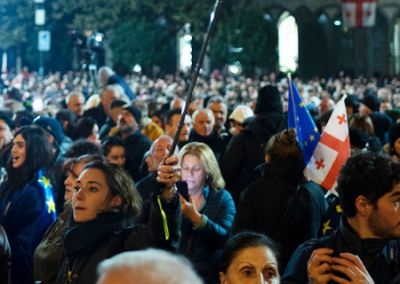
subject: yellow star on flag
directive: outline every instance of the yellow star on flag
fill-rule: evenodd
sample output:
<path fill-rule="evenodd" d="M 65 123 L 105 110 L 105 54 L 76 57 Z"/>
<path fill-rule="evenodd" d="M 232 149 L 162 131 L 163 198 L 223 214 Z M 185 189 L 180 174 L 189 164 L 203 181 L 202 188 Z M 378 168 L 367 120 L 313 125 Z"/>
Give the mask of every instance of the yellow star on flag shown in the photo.
<path fill-rule="evenodd" d="M 315 128 L 312 130 L 316 133 L 318 133 L 318 130 L 319 129 Z"/>
<path fill-rule="evenodd" d="M 308 142 L 306 140 L 304 143 L 305 146 L 308 146 Z"/>
<path fill-rule="evenodd" d="M 50 179 L 48 179 L 44 176 L 43 175 L 39 181 L 43 182 L 44 186 L 47 187 L 52 187 L 51 184 Z"/>
<path fill-rule="evenodd" d="M 48 207 L 48 213 L 51 214 L 49 213 L 54 213 L 56 212 L 55 203 L 52 197 L 51 196 L 47 202 L 46 200 L 46 203 Z"/>
<path fill-rule="evenodd" d="M 309 140 L 310 138 L 310 142 L 311 141 L 315 140 L 315 136 L 314 135 L 310 135 Z"/>
<path fill-rule="evenodd" d="M 304 107 L 304 103 L 302 102 L 301 101 L 299 105 L 301 108 Z"/>
<path fill-rule="evenodd" d="M 331 226 L 330 228 L 330 223 L 331 219 L 328 220 L 328 221 L 323 224 L 323 228 L 322 232 L 325 237 L 327 231 L 333 228 Z"/>
<path fill-rule="evenodd" d="M 343 211 L 340 205 L 337 205 L 336 207 L 336 211 L 339 213 L 343 213 Z"/>

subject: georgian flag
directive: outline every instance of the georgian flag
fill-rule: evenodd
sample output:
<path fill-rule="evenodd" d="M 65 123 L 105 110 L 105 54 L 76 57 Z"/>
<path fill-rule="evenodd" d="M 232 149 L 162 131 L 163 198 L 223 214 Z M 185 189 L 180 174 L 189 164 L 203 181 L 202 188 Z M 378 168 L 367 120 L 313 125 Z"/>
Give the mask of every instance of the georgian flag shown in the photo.
<path fill-rule="evenodd" d="M 307 178 L 321 185 L 322 187 L 335 193 L 336 181 L 341 167 L 350 155 L 350 149 L 349 134 L 346 110 L 344 102 L 346 96 L 343 96 L 336 106 L 330 118 L 310 161 L 305 168 L 304 173 Z"/>
<path fill-rule="evenodd" d="M 342 0 L 342 12 L 344 25 L 351 27 L 371 27 L 375 25 L 376 9 L 376 0 Z"/>

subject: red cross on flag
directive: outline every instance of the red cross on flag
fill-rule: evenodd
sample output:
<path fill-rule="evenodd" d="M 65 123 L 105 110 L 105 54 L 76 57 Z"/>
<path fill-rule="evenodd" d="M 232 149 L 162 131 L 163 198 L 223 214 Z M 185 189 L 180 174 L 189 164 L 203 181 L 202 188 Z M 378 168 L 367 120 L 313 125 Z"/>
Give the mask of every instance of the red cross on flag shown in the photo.
<path fill-rule="evenodd" d="M 376 7 L 376 0 L 342 0 L 342 9 L 343 21 L 346 26 L 351 27 L 371 27 L 375 25 Z"/>
<path fill-rule="evenodd" d="M 335 193 L 336 181 L 341 167 L 350 155 L 349 131 L 348 127 L 346 110 L 344 102 L 346 96 L 343 96 L 336 106 L 319 141 L 311 159 L 305 169 L 304 173 L 307 178 L 321 185 L 322 187 Z"/>

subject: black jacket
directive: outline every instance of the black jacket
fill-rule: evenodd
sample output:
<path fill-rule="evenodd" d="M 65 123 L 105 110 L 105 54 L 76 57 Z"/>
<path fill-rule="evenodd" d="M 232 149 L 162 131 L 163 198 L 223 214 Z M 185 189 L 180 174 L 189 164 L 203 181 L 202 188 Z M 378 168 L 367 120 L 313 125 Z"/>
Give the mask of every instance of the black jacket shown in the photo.
<path fill-rule="evenodd" d="M 190 142 L 201 142 L 207 144 L 212 150 L 218 162 L 224 153 L 226 148 L 226 142 L 225 142 L 223 137 L 221 137 L 214 129 L 212 132 L 209 136 L 200 136 L 193 128 L 190 134 L 189 141 Z"/>
<path fill-rule="evenodd" d="M 168 250 L 174 252 L 178 250 L 180 238 L 181 214 L 179 198 L 175 198 L 169 203 L 161 201 L 163 209 L 166 215 L 170 237 L 167 241 L 164 230 L 162 216 L 157 204 L 157 197 L 155 194 L 152 199 L 152 207 L 150 217 L 150 221 L 144 226 L 135 226 L 132 221 L 124 218 L 121 213 L 103 213 L 93 220 L 83 223 L 75 223 L 71 215 L 69 222 L 69 226 L 64 236 L 63 242 L 66 256 L 60 268 L 56 283 L 81 283 L 87 284 L 96 283 L 97 278 L 96 273 L 98 264 L 103 260 L 111 257 L 123 251 L 132 251 L 145 249 L 151 247 Z"/>
<path fill-rule="evenodd" d="M 226 183 L 226 188 L 231 194 L 236 204 L 238 204 L 240 193 L 252 182 L 259 179 L 261 175 L 254 169 L 259 165 L 264 163 L 264 149 L 272 135 L 276 134 L 287 128 L 287 117 L 277 110 L 276 111 L 258 116 L 253 122 L 248 125 L 247 129 L 238 134 L 233 137 L 228 145 L 224 154 L 220 162 L 221 171 Z"/>
<path fill-rule="evenodd" d="M 283 269 L 289 260 L 291 255 L 298 246 L 307 240 L 317 237 L 327 209 L 327 205 L 325 200 L 323 191 L 317 184 L 310 182 L 303 182 L 303 170 L 305 166 L 303 162 L 293 159 L 280 159 L 282 160 L 272 161 L 263 165 L 262 170 L 263 178 L 251 184 L 242 194 L 235 220 L 234 227 L 234 231 L 256 231 L 267 235 L 273 239 L 282 246 L 280 258 Z M 289 201 L 294 195 L 299 188 L 298 197 L 296 203 L 291 205 L 289 210 L 295 210 L 295 215 L 286 214 L 284 225 L 279 225 L 289 205 Z"/>
<path fill-rule="evenodd" d="M 89 109 L 85 111 L 83 116 L 86 117 L 91 117 L 96 120 L 99 129 L 103 126 L 106 121 L 107 117 L 106 113 L 104 111 L 103 106 L 100 102 L 99 105 L 95 107 Z"/>
<path fill-rule="evenodd" d="M 307 272 L 307 263 L 313 251 L 319 248 L 330 248 L 334 251 L 333 255 L 337 256 L 343 252 L 348 252 L 359 256 L 364 265 L 372 278 L 375 284 L 388 284 L 392 282 L 399 270 L 398 260 L 400 256 L 399 251 L 400 245 L 398 240 L 360 239 L 357 234 L 348 223 L 346 218 L 342 218 L 340 226 L 332 235 L 319 239 L 315 239 L 308 241 L 299 247 L 294 253 L 288 264 L 282 279 L 282 284 L 304 284 L 309 283 Z"/>
<path fill-rule="evenodd" d="M 104 124 L 103 125 L 100 129 L 99 132 L 99 136 L 100 140 L 102 140 L 106 138 L 109 134 L 112 128 L 116 126 L 116 122 L 115 122 L 110 118 L 112 117 L 107 117 Z"/>

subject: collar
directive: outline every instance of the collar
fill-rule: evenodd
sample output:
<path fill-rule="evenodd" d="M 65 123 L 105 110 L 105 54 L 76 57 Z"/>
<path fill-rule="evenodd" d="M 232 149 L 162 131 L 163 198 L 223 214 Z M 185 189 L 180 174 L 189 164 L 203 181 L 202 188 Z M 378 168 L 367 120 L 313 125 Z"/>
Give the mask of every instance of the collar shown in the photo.
<path fill-rule="evenodd" d="M 362 259 L 371 255 L 375 256 L 377 253 L 381 252 L 384 247 L 388 244 L 389 240 L 376 239 L 370 238 L 365 239 L 361 239 L 348 222 L 346 217 L 342 217 L 340 225 L 340 230 L 347 248 L 352 252 L 360 256 Z"/>
<path fill-rule="evenodd" d="M 207 203 L 207 199 L 209 195 L 210 191 L 209 185 L 206 185 L 203 190 L 204 199 L 203 199 L 202 203 L 199 208 L 199 212 L 201 212 L 203 210 Z"/>

